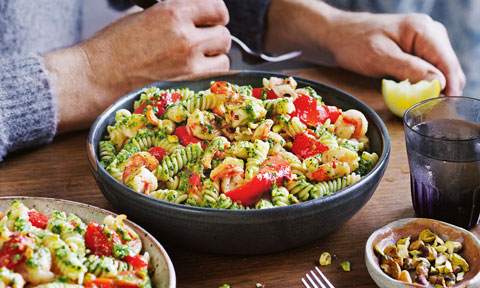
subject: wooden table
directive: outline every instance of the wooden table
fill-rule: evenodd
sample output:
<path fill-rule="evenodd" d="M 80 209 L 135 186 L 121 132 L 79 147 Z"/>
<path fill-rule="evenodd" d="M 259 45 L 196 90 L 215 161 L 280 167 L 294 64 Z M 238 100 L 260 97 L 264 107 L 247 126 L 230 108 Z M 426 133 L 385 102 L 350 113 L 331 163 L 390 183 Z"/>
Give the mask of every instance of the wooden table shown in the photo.
<path fill-rule="evenodd" d="M 369 235 L 375 230 L 396 219 L 414 216 L 410 195 L 409 172 L 403 130 L 402 121 L 389 112 L 380 96 L 380 81 L 359 76 L 339 69 L 327 68 L 310 68 L 284 72 L 323 82 L 345 90 L 365 102 L 377 112 L 386 124 L 390 134 L 392 152 L 387 170 L 379 186 L 370 201 L 351 219 L 330 235 L 299 248 L 273 254 L 253 256 L 227 256 L 206 254 L 188 251 L 181 247 L 165 246 L 175 266 L 178 287 L 217 287 L 225 282 L 234 287 L 255 287 L 256 283 L 261 283 L 268 287 L 302 287 L 300 280 L 308 271 L 318 264 L 318 259 L 322 252 L 327 251 L 333 255 L 332 264 L 321 268 L 336 287 L 376 287 L 367 271 L 364 260 L 365 243 Z M 114 211 L 113 207 L 102 195 L 89 170 L 86 154 L 86 146 L 87 130 L 59 136 L 49 145 L 15 155 L 9 155 L 0 166 L 0 196 L 15 195 L 39 196 L 60 198 L 87 203 Z M 346 260 L 351 261 L 351 272 L 344 272 L 338 264 Z M 480 237 L 480 225 L 470 231 Z"/>

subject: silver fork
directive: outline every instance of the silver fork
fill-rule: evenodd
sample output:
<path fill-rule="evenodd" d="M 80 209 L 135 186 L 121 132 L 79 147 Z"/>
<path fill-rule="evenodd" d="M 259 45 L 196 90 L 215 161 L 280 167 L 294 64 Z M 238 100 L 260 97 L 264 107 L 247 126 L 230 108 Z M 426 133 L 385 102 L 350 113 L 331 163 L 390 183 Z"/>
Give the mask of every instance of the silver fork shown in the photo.
<path fill-rule="evenodd" d="M 292 59 L 297 57 L 301 55 L 303 51 L 295 51 L 275 56 L 265 55 L 267 54 L 256 52 L 249 48 L 246 44 L 236 37 L 232 35 L 231 36 L 232 41 L 242 48 L 243 51 L 253 56 L 258 57 L 263 60 L 269 62 L 280 62 Z"/>
<path fill-rule="evenodd" d="M 325 288 L 335 288 L 330 282 L 324 275 L 316 265 L 315 269 L 310 271 L 310 275 L 309 273 L 306 274 L 306 278 L 307 278 L 309 282 L 308 284 L 304 277 L 301 280 L 305 287 L 308 288 L 320 288 L 318 287 Z M 315 270 L 319 273 L 320 279 L 315 272 Z M 318 284 L 319 286 L 316 285 Z"/>

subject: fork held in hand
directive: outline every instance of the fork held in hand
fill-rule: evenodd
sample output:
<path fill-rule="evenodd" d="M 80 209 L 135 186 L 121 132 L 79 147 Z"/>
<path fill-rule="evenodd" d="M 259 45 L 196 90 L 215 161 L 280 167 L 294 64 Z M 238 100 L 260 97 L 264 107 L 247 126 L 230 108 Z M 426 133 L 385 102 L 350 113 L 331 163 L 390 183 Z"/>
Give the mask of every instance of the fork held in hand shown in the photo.
<path fill-rule="evenodd" d="M 319 269 L 318 267 L 315 267 L 315 269 L 310 271 L 310 275 L 308 272 L 306 275 L 307 280 L 308 278 L 308 284 L 305 278 L 300 279 L 306 288 L 320 288 L 318 287 L 325 288 L 335 288 Z M 315 272 L 315 270 L 319 273 L 320 279 Z"/>
<path fill-rule="evenodd" d="M 298 57 L 303 53 L 300 51 L 295 51 L 280 55 L 273 56 L 264 54 L 264 53 L 254 51 L 249 47 L 242 41 L 235 36 L 231 35 L 231 40 L 239 46 L 246 55 L 249 55 L 250 59 L 244 58 L 248 64 L 255 64 L 262 61 L 269 62 L 280 62 L 292 59 Z M 160 1 L 158 0 L 130 0 L 135 4 L 140 7 L 146 9 Z"/>

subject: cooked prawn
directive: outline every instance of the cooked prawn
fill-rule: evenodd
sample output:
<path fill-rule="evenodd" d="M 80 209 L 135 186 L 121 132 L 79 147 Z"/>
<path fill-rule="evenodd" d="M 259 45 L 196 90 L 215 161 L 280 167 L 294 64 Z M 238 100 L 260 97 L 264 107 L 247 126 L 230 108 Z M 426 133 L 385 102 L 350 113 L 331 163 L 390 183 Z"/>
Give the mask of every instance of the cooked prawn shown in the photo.
<path fill-rule="evenodd" d="M 234 90 L 233 85 L 225 81 L 216 81 L 211 84 L 210 91 L 218 98 L 222 101 L 223 101 L 227 103 L 235 103 L 239 102 L 243 98 L 242 97 L 238 92 Z"/>
<path fill-rule="evenodd" d="M 154 111 L 153 110 L 152 106 L 148 105 L 147 107 L 146 116 L 149 122 L 154 125 L 158 127 L 162 127 L 166 129 L 167 134 L 172 134 L 175 130 L 176 126 L 174 122 L 173 121 L 168 119 L 162 120 L 157 118 Z"/>
<path fill-rule="evenodd" d="M 253 133 L 251 140 L 252 142 L 258 139 L 262 140 L 268 137 L 271 131 L 271 127 L 272 127 L 274 123 L 273 120 L 269 119 L 266 119 L 260 123 Z"/>
<path fill-rule="evenodd" d="M 221 135 L 221 131 L 219 130 L 217 122 L 214 114 L 210 112 L 206 111 L 202 111 L 197 109 L 188 117 L 187 124 L 187 129 L 189 132 L 189 134 L 201 139 L 206 140 L 211 140 L 216 137 Z"/>
<path fill-rule="evenodd" d="M 235 158 L 231 157 L 226 157 L 221 164 L 211 171 L 210 176 L 211 179 L 216 180 L 220 178 L 225 178 L 232 177 L 236 175 L 240 175 L 244 173 L 244 164 L 242 160 L 240 159 Z"/>
<path fill-rule="evenodd" d="M 338 137 L 347 139 L 354 138 L 358 138 L 362 137 L 366 134 L 368 127 L 368 122 L 362 112 L 357 110 L 351 109 L 344 112 L 339 116 L 334 125 L 334 130 Z"/>
<path fill-rule="evenodd" d="M 159 164 L 158 160 L 154 156 L 147 152 L 140 152 L 127 159 L 123 173 L 123 183 L 130 187 L 136 191 L 141 193 L 148 194 L 158 188 L 158 182 L 152 171 L 157 168 Z"/>
<path fill-rule="evenodd" d="M 348 175 L 351 172 L 350 167 L 347 162 L 332 161 L 325 164 L 320 165 L 319 169 L 309 174 L 308 173 L 308 178 L 312 180 L 321 181 L 325 181 L 330 180 Z"/>
<path fill-rule="evenodd" d="M 333 161 L 342 162 L 346 162 L 352 171 L 358 168 L 359 157 L 357 153 L 353 151 L 343 147 L 336 147 L 328 150 L 322 154 L 322 162 L 324 163 L 328 163 Z"/>
<path fill-rule="evenodd" d="M 230 147 L 230 143 L 225 137 L 221 136 L 214 138 L 208 145 L 205 150 L 204 156 L 202 157 L 201 161 L 204 167 L 204 168 L 209 169 L 211 168 L 211 163 L 212 159 L 216 156 L 218 156 L 229 147 Z"/>

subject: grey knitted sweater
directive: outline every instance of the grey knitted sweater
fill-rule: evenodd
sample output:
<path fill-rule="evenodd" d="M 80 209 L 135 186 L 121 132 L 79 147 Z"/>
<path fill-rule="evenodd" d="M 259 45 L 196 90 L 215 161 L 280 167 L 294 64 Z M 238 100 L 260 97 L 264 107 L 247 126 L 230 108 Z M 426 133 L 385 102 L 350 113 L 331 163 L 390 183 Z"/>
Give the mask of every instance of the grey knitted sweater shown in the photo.
<path fill-rule="evenodd" d="M 56 98 L 52 91 L 48 72 L 45 68 L 41 55 L 59 49 L 74 45 L 80 41 L 81 33 L 82 0 L 1 0 L 0 5 L 0 161 L 10 152 L 26 148 L 46 144 L 52 140 L 56 132 L 57 121 L 56 114 Z M 233 34 L 241 38 L 251 46 L 260 49 L 262 36 L 264 28 L 264 19 L 270 0 L 225 0 L 229 8 L 231 20 L 229 28 Z M 115 8 L 125 8 L 129 5 L 126 0 L 108 0 Z"/>

